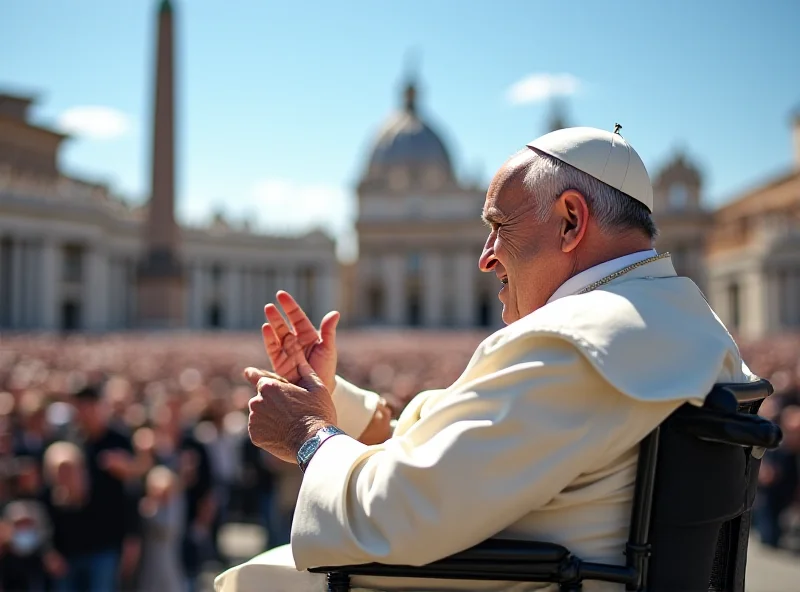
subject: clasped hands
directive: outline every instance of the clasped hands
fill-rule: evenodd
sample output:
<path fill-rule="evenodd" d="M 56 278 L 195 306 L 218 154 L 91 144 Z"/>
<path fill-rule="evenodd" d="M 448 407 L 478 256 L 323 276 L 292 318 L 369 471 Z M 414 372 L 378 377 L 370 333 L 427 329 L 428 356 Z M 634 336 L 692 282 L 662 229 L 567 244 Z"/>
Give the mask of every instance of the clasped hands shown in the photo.
<path fill-rule="evenodd" d="M 266 352 L 272 364 L 273 372 L 251 367 L 244 370 L 245 378 L 256 388 L 257 393 L 249 402 L 248 430 L 252 443 L 286 462 L 296 462 L 296 454 L 304 442 L 326 425 L 337 425 L 337 415 L 331 395 L 334 389 L 338 353 L 336 347 L 336 329 L 340 316 L 338 312 L 330 312 L 323 318 L 318 332 L 298 303 L 288 293 L 281 291 L 277 293 L 277 301 L 285 311 L 289 324 L 283 318 L 275 304 L 270 303 L 265 306 L 266 323 L 262 326 L 262 335 Z M 385 401 L 381 400 L 369 425 L 358 439 L 365 444 L 375 444 L 385 441 L 390 435 L 390 413 Z"/>

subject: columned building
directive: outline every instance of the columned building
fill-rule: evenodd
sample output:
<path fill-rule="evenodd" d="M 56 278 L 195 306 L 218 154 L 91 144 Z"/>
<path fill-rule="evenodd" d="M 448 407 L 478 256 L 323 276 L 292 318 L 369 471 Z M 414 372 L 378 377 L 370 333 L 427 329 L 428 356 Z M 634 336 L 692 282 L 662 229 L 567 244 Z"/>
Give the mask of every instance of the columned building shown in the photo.
<path fill-rule="evenodd" d="M 409 82 L 404 89 L 400 108 L 390 115 L 378 132 L 357 190 L 358 204 L 357 228 L 359 257 L 352 274 L 352 284 L 346 286 L 347 320 L 354 325 L 433 327 L 499 327 L 502 306 L 496 296 L 502 286 L 492 274 L 483 274 L 478 268 L 478 258 L 488 233 L 480 219 L 485 193 L 485 189 L 458 182 L 447 146 L 419 112 L 416 84 Z"/>
<path fill-rule="evenodd" d="M 132 208 L 105 187 L 61 174 L 57 165 L 58 148 L 65 136 L 29 122 L 28 112 L 32 99 L 0 94 L 0 329 L 23 330 L 78 330 L 101 331 L 131 329 L 139 326 L 137 270 L 146 252 L 144 227 L 147 216 L 147 207 Z M 199 328 L 257 329 L 263 321 L 263 304 L 273 300 L 277 288 L 290 289 L 316 321 L 337 305 L 338 267 L 333 240 L 319 232 L 297 237 L 265 236 L 218 221 L 206 228 L 181 228 L 180 256 L 184 266 L 184 319 L 180 327 Z"/>
<path fill-rule="evenodd" d="M 793 119 L 795 154 L 793 169 L 747 192 L 723 206 L 714 213 L 714 222 L 708 249 L 707 264 L 709 269 L 710 299 L 721 319 L 734 331 L 745 338 L 760 338 L 771 334 L 800 330 L 800 114 Z"/>
<path fill-rule="evenodd" d="M 179 228 L 174 219 L 175 197 L 173 7 L 171 0 L 161 0 L 158 5 L 153 118 L 151 189 L 147 206 L 133 209 L 102 186 L 64 175 L 58 168 L 58 150 L 66 136 L 29 121 L 30 98 L 0 93 L 0 329 L 25 330 L 77 330 L 100 331 L 140 328 L 203 328 L 257 329 L 263 322 L 263 307 L 281 288 L 291 292 L 316 323 L 338 303 L 338 268 L 334 241 L 318 231 L 299 237 L 268 236 L 233 227 L 220 218 L 205 228 Z"/>

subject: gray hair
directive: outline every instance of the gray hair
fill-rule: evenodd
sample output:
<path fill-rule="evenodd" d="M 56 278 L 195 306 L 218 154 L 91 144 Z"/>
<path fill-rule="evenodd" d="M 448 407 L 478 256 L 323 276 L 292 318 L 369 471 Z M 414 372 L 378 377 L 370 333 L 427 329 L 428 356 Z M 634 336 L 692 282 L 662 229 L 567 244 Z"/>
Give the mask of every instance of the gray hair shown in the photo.
<path fill-rule="evenodd" d="M 631 230 L 642 230 L 652 241 L 658 236 L 658 231 L 649 211 L 644 205 L 627 195 L 568 164 L 538 150 L 533 149 L 536 155 L 528 164 L 524 180 L 525 188 L 539 198 L 535 214 L 540 221 L 544 221 L 549 214 L 553 203 L 563 192 L 572 189 L 580 192 L 585 198 L 590 212 L 604 232 Z"/>

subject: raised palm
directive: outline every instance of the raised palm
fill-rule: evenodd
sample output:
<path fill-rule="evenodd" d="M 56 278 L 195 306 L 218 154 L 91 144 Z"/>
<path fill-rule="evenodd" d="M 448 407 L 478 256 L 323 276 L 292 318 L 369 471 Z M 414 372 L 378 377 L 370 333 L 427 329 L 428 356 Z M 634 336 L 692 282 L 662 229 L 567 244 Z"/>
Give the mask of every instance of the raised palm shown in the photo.
<path fill-rule="evenodd" d="M 337 361 L 335 338 L 336 327 L 340 317 L 338 312 L 330 312 L 323 318 L 318 331 L 291 295 L 283 291 L 279 291 L 276 296 L 279 303 L 285 312 L 290 325 L 287 324 L 277 307 L 272 303 L 265 305 L 265 315 L 268 322 L 262 326 L 262 334 L 266 351 L 275 372 L 294 384 L 300 380 L 298 369 L 297 348 L 301 348 L 310 365 L 331 393 L 335 385 L 335 377 Z M 284 341 L 288 334 L 293 334 L 297 340 Z"/>

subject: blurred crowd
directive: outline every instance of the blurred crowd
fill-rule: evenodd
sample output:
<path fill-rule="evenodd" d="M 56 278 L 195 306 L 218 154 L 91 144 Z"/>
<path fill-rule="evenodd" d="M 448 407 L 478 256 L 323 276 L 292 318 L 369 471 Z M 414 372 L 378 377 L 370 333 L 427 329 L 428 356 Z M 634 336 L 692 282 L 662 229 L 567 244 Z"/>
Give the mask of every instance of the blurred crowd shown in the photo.
<path fill-rule="evenodd" d="M 252 446 L 247 435 L 247 403 L 253 392 L 241 376 L 244 366 L 269 367 L 257 329 L 253 334 L 139 334 L 92 336 L 3 336 L 0 351 L 0 591 L 23 590 L 196 590 L 200 573 L 211 563 L 217 571 L 230 563 L 219 543 L 221 527 L 230 522 L 248 522 L 262 526 L 267 548 L 287 543 L 301 475 L 295 466 L 283 463 Z M 339 374 L 384 396 L 397 414 L 419 390 L 445 386 L 458 377 L 485 334 L 468 332 L 359 331 L 339 335 Z M 800 336 L 788 336 L 742 346 L 743 356 L 753 371 L 773 382 L 777 393 L 761 411 L 781 424 L 786 438 L 781 448 L 766 455 L 762 470 L 755 527 L 766 544 L 790 546 L 799 499 L 798 460 L 800 441 Z"/>
<path fill-rule="evenodd" d="M 780 425 L 783 433 L 783 441 L 778 449 L 766 452 L 759 474 L 759 485 L 755 508 L 753 526 L 759 535 L 762 543 L 772 547 L 789 549 L 796 552 L 800 552 L 800 336 L 795 335 L 776 338 L 742 348 L 742 353 L 754 372 L 769 379 L 776 392 L 761 405 L 760 414 Z"/>
<path fill-rule="evenodd" d="M 34 335 L 3 337 L 0 347 L 0 590 L 194 590 L 203 567 L 213 562 L 217 571 L 229 562 L 218 545 L 220 529 L 228 521 L 259 523 L 265 530 L 266 548 L 288 543 L 293 510 L 302 477 L 299 471 L 252 446 L 247 435 L 247 402 L 254 392 L 241 376 L 245 366 L 268 367 L 259 333 L 249 334 L 178 334 L 47 337 Z M 454 381 L 483 335 L 462 335 L 456 343 L 447 335 L 432 334 L 424 341 L 443 353 L 436 361 L 419 348 L 419 339 L 412 334 L 341 336 L 340 373 L 362 385 L 389 394 L 396 411 L 419 389 Z"/>

